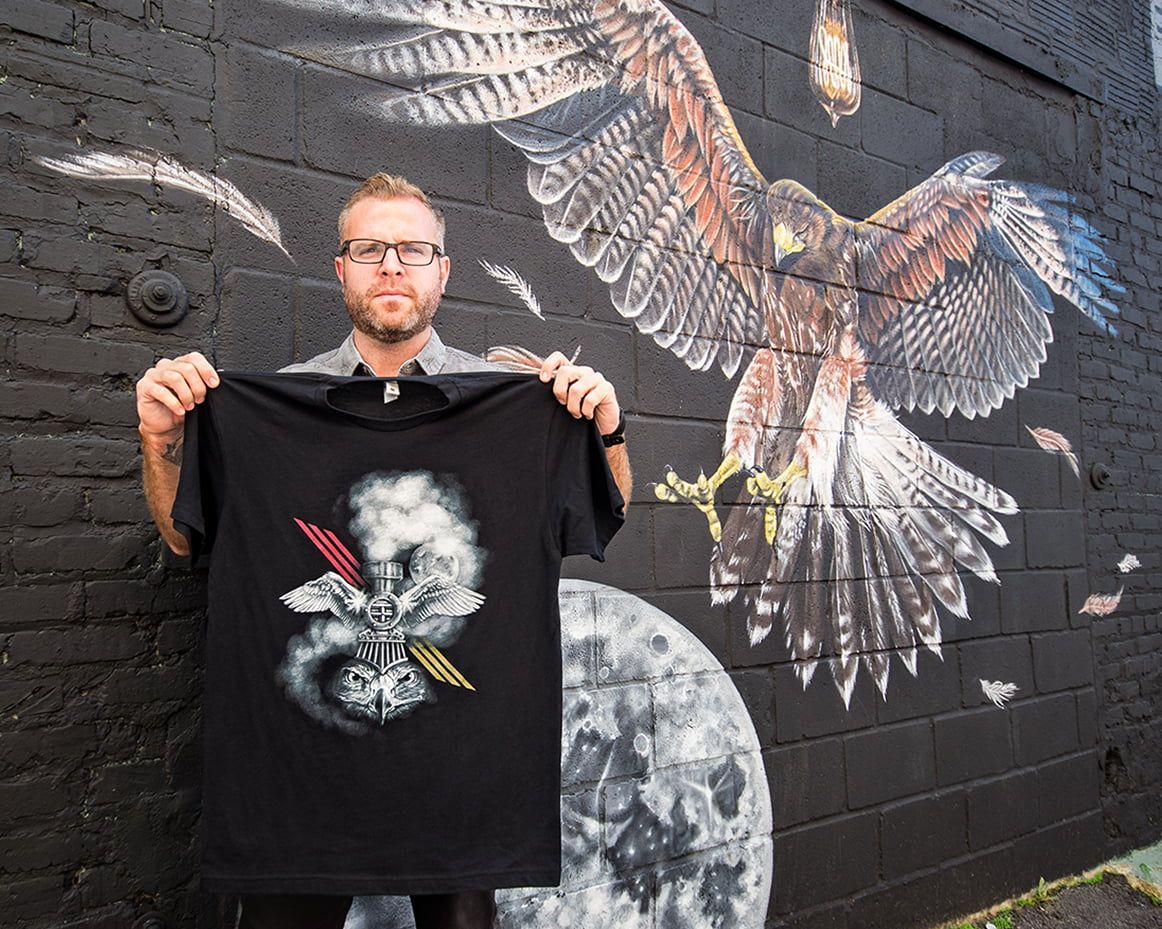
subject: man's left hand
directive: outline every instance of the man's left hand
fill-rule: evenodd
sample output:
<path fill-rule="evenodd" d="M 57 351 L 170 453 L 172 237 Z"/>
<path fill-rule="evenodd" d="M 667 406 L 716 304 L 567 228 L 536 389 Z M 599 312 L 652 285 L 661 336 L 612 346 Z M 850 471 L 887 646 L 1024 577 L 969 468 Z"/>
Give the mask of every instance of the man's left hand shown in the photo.
<path fill-rule="evenodd" d="M 553 353 L 543 361 L 539 374 L 542 382 L 553 382 L 553 393 L 575 418 L 595 419 L 600 435 L 612 434 L 620 422 L 621 410 L 614 387 L 602 374 L 587 366 L 573 364 L 568 357 L 558 351 Z"/>

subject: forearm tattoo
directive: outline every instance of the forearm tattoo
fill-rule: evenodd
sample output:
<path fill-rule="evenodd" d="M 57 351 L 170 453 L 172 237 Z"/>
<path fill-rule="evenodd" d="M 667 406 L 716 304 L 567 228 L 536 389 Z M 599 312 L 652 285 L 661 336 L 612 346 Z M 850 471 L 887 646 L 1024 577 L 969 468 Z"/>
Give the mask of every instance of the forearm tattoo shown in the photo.
<path fill-rule="evenodd" d="M 175 465 L 180 465 L 182 460 L 182 448 L 185 437 L 179 437 L 167 445 L 161 456 L 162 459 Z"/>

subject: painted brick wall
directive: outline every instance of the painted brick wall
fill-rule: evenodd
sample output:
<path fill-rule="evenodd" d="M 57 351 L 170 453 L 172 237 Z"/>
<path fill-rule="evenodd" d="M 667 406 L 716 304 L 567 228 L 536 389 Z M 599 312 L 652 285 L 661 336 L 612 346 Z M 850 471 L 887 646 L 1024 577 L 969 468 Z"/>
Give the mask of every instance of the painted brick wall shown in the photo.
<path fill-rule="evenodd" d="M 3 324 L 3 552 L 0 558 L 3 722 L 0 726 L 1 912 L 4 926 L 125 926 L 153 907 L 188 925 L 199 902 L 194 893 L 199 782 L 199 605 L 205 602 L 203 580 L 163 565 L 140 491 L 132 383 L 160 352 L 209 338 L 218 283 L 211 259 L 214 235 L 210 211 L 192 196 L 154 194 L 125 185 L 93 194 L 35 165 L 32 158 L 94 147 L 142 146 L 176 153 L 193 166 L 214 167 L 212 12 L 201 3 L 172 0 L 164 7 L 126 0 L 79 4 L 8 0 L 0 7 L 5 56 L 0 91 L 0 147 L 4 151 L 0 200 L 0 318 Z M 122 299 L 127 280 L 145 267 L 164 267 L 183 279 L 197 308 L 180 333 L 160 337 L 133 324 Z"/>
<path fill-rule="evenodd" d="M 1120 343 L 1113 352 L 1098 339 L 1083 337 L 1079 347 L 1080 388 L 1083 436 L 1092 460 L 1107 463 L 1112 479 L 1108 490 L 1087 497 L 1087 563 L 1092 582 L 1112 589 L 1126 580 L 1124 608 L 1091 624 L 1103 765 L 1102 799 L 1106 836 L 1112 848 L 1135 848 L 1156 837 L 1162 817 L 1162 730 L 1158 709 L 1162 698 L 1162 637 L 1158 534 L 1162 521 L 1162 450 L 1158 438 L 1162 420 L 1162 317 L 1159 313 L 1159 281 L 1162 274 L 1162 194 L 1158 122 L 1144 124 L 1111 114 L 1105 121 L 1102 209 L 1116 244 L 1110 245 L 1127 287 Z M 1146 576 L 1114 579 L 1108 569 L 1124 552 L 1140 550 Z"/>
<path fill-rule="evenodd" d="M 648 486 L 671 464 L 686 471 L 717 463 L 732 385 L 716 373 L 695 374 L 618 317 L 603 286 L 547 237 L 525 186 L 523 159 L 485 127 L 407 132 L 350 113 L 349 101 L 378 87 L 288 53 L 288 36 L 330 36 L 328 17 L 230 0 L 210 6 L 191 0 L 0 0 L 4 61 L 0 92 L 0 339 L 4 358 L 0 589 L 0 902 L 5 926 L 115 928 L 156 910 L 173 926 L 226 926 L 225 905 L 196 893 L 202 579 L 161 553 L 140 497 L 132 384 L 155 357 L 202 346 L 223 366 L 269 369 L 334 345 L 346 330 L 330 268 L 334 215 L 355 179 L 387 165 L 439 194 L 457 264 L 440 321 L 445 340 L 475 350 L 510 341 L 541 351 L 582 345 L 583 359 L 614 379 L 630 412 L 637 487 L 629 521 L 603 565 L 571 565 L 575 573 L 639 594 L 693 630 L 731 673 L 759 732 L 775 814 L 775 875 L 769 925 L 818 929 L 927 925 L 1156 838 L 1162 833 L 1162 708 L 1160 383 L 1162 219 L 1157 92 L 1098 104 L 893 6 L 866 1 L 854 13 L 865 79 L 862 111 L 833 129 L 807 88 L 805 59 L 811 3 L 696 0 L 673 7 L 703 47 L 750 152 L 768 179 L 795 177 L 846 216 L 865 217 L 959 153 L 984 148 L 1007 156 L 1004 176 L 1073 190 L 1079 207 L 1107 236 L 1125 287 L 1119 337 L 1103 337 L 1062 302 L 1053 318 L 1055 339 L 1039 378 L 987 419 L 911 417 L 907 424 L 955 461 L 1016 496 L 1022 512 L 1005 523 L 1013 544 L 994 553 L 1002 586 L 970 582 L 971 623 L 946 619 L 943 658 L 922 654 L 916 680 L 896 665 L 886 702 L 863 674 L 848 711 L 823 671 L 804 692 L 776 635 L 752 648 L 739 609 L 711 608 L 706 587 L 711 542 L 698 512 L 656 503 Z M 227 178 L 278 215 L 295 264 L 192 196 L 142 184 L 90 187 L 37 166 L 34 156 L 139 147 L 155 149 Z M 164 333 L 141 328 L 124 308 L 125 283 L 145 267 L 176 273 L 192 295 L 188 318 Z M 476 256 L 513 263 L 535 285 L 548 321 L 535 321 L 476 267 Z M 1033 444 L 1025 426 L 1049 425 L 1073 440 L 1083 478 Z M 1120 610 L 1103 619 L 1077 614 L 1086 595 L 1126 587 Z M 1018 682 L 1022 690 L 1005 711 L 984 702 L 979 678 Z M 1116 22 L 1135 49 L 1145 0 Z M 1107 464 L 1112 481 L 1101 491 L 1088 481 L 1092 464 Z M 1113 566 L 1132 551 L 1144 567 L 1123 577 Z M 1139 79 L 1133 57 L 1123 58 L 1127 81 Z"/>

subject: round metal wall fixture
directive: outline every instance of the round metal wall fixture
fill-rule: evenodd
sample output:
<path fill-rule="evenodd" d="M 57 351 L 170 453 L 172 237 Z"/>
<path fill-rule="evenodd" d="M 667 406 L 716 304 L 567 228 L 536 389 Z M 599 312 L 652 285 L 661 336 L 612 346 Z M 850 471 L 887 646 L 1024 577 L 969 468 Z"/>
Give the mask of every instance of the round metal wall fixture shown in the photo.
<path fill-rule="evenodd" d="M 133 315 L 146 325 L 155 328 L 166 328 L 177 324 L 185 316 L 189 303 L 188 294 L 180 279 L 171 273 L 156 268 L 138 273 L 129 283 L 126 293 L 126 302 Z"/>
<path fill-rule="evenodd" d="M 1109 485 L 1112 479 L 1112 473 L 1107 465 L 1100 463 L 1094 463 L 1091 467 L 1089 473 L 1090 480 L 1093 487 L 1098 490 L 1103 490 Z"/>

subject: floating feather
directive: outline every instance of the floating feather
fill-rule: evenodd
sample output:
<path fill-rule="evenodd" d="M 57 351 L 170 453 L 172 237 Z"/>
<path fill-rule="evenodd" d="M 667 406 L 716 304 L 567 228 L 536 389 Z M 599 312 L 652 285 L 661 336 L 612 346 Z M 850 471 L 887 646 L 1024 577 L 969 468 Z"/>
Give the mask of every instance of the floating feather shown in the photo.
<path fill-rule="evenodd" d="M 510 267 L 493 264 L 483 259 L 478 259 L 479 264 L 493 279 L 497 281 L 518 297 L 531 312 L 540 319 L 544 320 L 544 316 L 538 300 L 533 292 L 531 287 L 523 277 Z"/>
<path fill-rule="evenodd" d="M 484 354 L 484 358 L 491 362 L 503 365 L 511 370 L 527 373 L 539 373 L 545 359 L 520 345 L 502 345 L 489 348 Z M 579 344 L 567 363 L 571 364 L 575 363 L 581 351 Z"/>
<path fill-rule="evenodd" d="M 234 218 L 252 234 L 273 244 L 289 258 L 289 254 L 283 245 L 278 221 L 268 209 L 248 198 L 230 182 L 191 168 L 163 155 L 133 151 L 122 154 L 99 152 L 87 152 L 59 158 L 41 156 L 34 159 L 45 168 L 73 177 L 102 182 L 147 180 L 159 186 L 187 191 L 208 201 Z"/>
<path fill-rule="evenodd" d="M 984 679 L 979 679 L 982 690 L 986 698 L 999 708 L 1004 708 L 1005 704 L 1020 690 L 1016 684 L 997 681 L 988 681 Z"/>
<path fill-rule="evenodd" d="M 485 359 L 491 362 L 503 365 L 511 370 L 527 373 L 538 373 L 543 363 L 542 358 L 529 350 L 517 345 L 502 345 L 489 348 L 484 354 Z"/>
<path fill-rule="evenodd" d="M 1089 614 L 1097 616 L 1105 616 L 1117 609 L 1124 591 L 1124 585 L 1114 594 L 1091 594 L 1079 610 L 1079 614 Z"/>
<path fill-rule="evenodd" d="M 1128 553 L 1116 564 L 1120 573 L 1127 573 L 1140 567 L 1142 562 L 1133 554 Z"/>
<path fill-rule="evenodd" d="M 1057 432 L 1043 427 L 1034 428 L 1026 426 L 1027 430 L 1041 448 L 1047 451 L 1055 452 L 1064 456 L 1076 477 L 1080 477 L 1079 465 L 1077 455 L 1073 453 L 1071 443 L 1064 436 Z"/>

